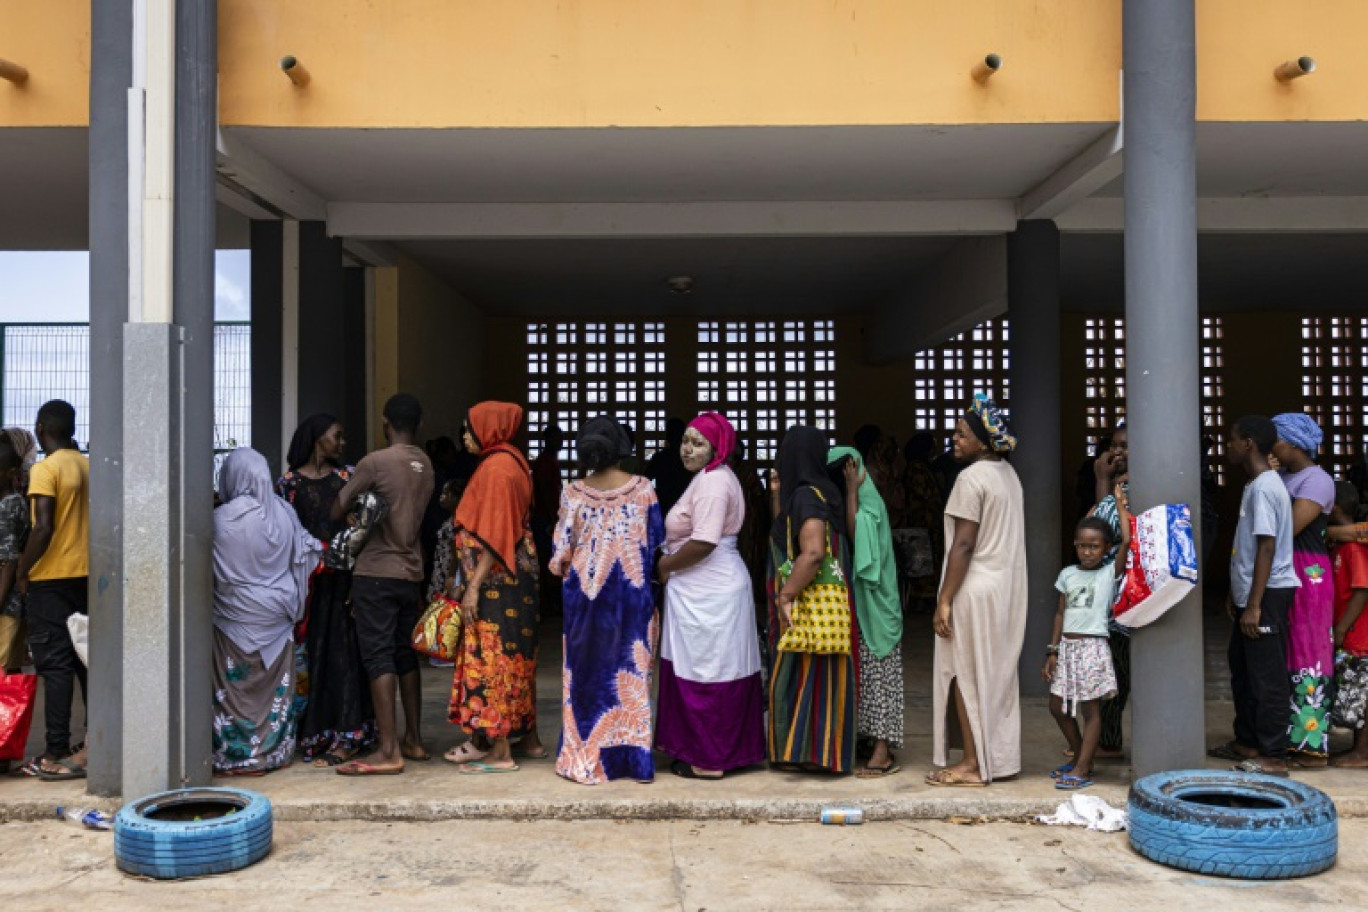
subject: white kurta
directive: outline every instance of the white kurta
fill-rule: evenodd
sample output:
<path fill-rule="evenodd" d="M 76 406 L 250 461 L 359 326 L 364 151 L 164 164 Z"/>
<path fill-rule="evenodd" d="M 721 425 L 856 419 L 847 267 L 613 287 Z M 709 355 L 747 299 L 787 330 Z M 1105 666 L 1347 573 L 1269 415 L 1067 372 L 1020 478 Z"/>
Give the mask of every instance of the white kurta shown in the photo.
<path fill-rule="evenodd" d="M 956 517 L 979 523 L 977 544 L 966 576 L 952 604 L 952 637 L 935 641 L 933 689 L 933 763 L 944 766 L 947 762 L 947 719 L 956 712 L 949 701 L 951 683 L 957 681 L 966 706 L 984 782 L 1021 772 L 1018 664 L 1023 644 L 1028 602 L 1023 500 L 1020 482 L 1010 463 L 987 460 L 973 464 L 959 473 L 945 512 L 945 542 L 953 541 Z"/>

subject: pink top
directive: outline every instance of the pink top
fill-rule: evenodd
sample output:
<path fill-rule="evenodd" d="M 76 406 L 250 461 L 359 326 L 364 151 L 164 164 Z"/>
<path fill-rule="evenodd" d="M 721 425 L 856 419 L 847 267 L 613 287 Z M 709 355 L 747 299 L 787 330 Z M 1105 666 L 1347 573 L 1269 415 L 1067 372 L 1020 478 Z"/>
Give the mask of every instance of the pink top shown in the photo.
<path fill-rule="evenodd" d="M 680 499 L 671 510 L 665 522 L 667 552 L 674 553 L 688 541 L 693 540 L 716 545 L 725 537 L 738 535 L 744 524 L 745 512 L 745 497 L 739 481 L 729 467 L 723 466 L 711 472 L 698 472 Z"/>

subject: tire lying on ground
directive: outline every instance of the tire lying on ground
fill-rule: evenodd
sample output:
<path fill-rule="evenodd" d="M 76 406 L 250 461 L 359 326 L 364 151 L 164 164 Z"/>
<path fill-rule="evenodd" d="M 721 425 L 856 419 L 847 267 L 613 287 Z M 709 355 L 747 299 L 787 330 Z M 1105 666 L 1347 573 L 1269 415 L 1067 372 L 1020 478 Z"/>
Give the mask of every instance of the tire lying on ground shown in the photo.
<path fill-rule="evenodd" d="M 1257 774 L 1208 770 L 1192 770 L 1156 774 L 1133 783 L 1128 800 L 1130 843 L 1139 854 L 1162 864 L 1196 873 L 1248 879 L 1283 879 L 1320 873 L 1334 864 L 1338 846 L 1337 812 L 1330 798 L 1321 791 L 1293 780 Z"/>
<path fill-rule="evenodd" d="M 117 867 L 126 872 L 161 879 L 174 879 L 235 871 L 258 861 L 269 853 L 273 836 L 273 817 L 270 802 L 262 795 L 250 791 L 222 788 L 189 788 L 160 793 L 124 805 L 114 819 L 114 848 Z"/>

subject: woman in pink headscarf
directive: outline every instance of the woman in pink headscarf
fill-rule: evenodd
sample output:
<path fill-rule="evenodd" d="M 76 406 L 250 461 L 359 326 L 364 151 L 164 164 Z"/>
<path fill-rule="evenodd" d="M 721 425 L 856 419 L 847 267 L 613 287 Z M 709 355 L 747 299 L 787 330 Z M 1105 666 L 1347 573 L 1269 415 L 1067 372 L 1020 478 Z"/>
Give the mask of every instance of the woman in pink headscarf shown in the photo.
<path fill-rule="evenodd" d="M 727 463 L 736 445 L 735 430 L 722 414 L 705 412 L 690 424 L 681 446 L 681 459 L 695 478 L 667 516 L 665 553 L 658 565 L 658 577 L 665 586 L 665 612 L 660 651 L 659 700 L 656 748 L 676 758 L 670 771 L 684 778 L 719 780 L 725 772 L 762 762 L 766 754 L 763 721 L 764 700 L 751 580 L 736 543 L 745 520 L 744 490 Z"/>

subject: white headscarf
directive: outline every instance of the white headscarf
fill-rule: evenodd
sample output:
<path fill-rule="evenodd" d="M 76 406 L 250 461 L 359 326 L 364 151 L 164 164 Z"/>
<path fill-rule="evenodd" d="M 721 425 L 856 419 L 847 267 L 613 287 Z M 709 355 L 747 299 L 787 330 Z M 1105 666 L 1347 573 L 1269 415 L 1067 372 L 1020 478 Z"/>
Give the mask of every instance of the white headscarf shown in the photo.
<path fill-rule="evenodd" d="M 267 462 L 261 454 L 247 447 L 232 451 L 223 462 L 219 478 L 221 506 L 214 511 L 214 625 L 246 653 L 260 651 L 267 667 L 271 665 L 290 641 L 294 624 L 303 617 L 309 578 L 319 562 L 322 546 L 301 526 L 294 510 L 274 493 Z"/>

